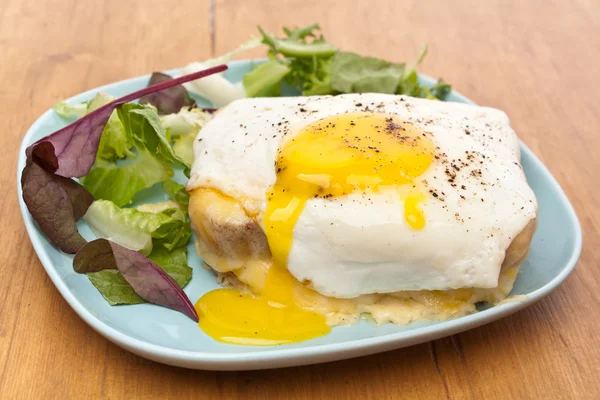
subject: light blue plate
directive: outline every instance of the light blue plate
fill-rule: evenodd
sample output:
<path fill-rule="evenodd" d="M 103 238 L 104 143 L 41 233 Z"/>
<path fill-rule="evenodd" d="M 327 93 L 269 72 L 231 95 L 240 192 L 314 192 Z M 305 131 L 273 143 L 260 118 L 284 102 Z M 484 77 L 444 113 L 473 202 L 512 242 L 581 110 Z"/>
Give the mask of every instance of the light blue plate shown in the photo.
<path fill-rule="evenodd" d="M 100 334 L 116 344 L 140 356 L 163 363 L 197 369 L 228 370 L 247 370 L 302 365 L 345 359 L 405 347 L 461 332 L 504 317 L 534 303 L 557 287 L 575 267 L 582 245 L 580 225 L 572 207 L 559 185 L 544 166 L 526 146 L 522 145 L 522 162 L 527 178 L 539 201 L 539 226 L 533 239 L 527 261 L 523 264 L 512 293 L 523 296 L 516 301 L 487 309 L 472 315 L 444 322 L 432 323 L 417 323 L 406 326 L 387 324 L 378 326 L 364 321 L 349 327 L 335 327 L 328 336 L 300 343 L 275 347 L 249 347 L 229 345 L 216 342 L 202 332 L 195 323 L 180 313 L 149 304 L 112 307 L 106 302 L 85 276 L 73 272 L 71 256 L 64 254 L 51 245 L 38 228 L 21 199 L 20 176 L 25 163 L 25 150 L 28 145 L 66 125 L 65 121 L 49 109 L 32 126 L 24 137 L 19 155 L 17 180 L 21 210 L 26 227 L 34 247 L 48 274 L 64 298 L 82 319 Z M 189 263 L 194 269 L 193 278 L 184 290 L 193 302 L 208 291 L 218 287 L 212 274 L 201 267 L 201 261 L 190 244 L 189 249 Z M 68 103 L 77 103 L 91 99 L 99 91 L 121 96 L 145 87 L 150 76 L 143 76 L 94 89 L 71 98 Z M 233 62 L 224 76 L 233 81 L 240 81 L 243 74 L 251 68 L 251 62 Z M 163 201 L 167 198 L 160 190 L 151 188 L 137 197 L 138 202 Z M 86 239 L 94 239 L 93 234 L 82 220 L 78 225 Z M 454 91 L 449 100 L 470 103 L 467 99 Z M 422 76 L 421 82 L 432 85 L 433 80 Z"/>

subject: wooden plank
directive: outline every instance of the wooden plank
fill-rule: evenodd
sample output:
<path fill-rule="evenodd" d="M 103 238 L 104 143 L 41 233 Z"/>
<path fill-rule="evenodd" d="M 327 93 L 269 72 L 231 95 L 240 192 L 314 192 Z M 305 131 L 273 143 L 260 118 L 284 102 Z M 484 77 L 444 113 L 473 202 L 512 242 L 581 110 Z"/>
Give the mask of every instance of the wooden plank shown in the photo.
<path fill-rule="evenodd" d="M 33 250 L 21 220 L 15 188 L 16 162 L 21 139 L 34 120 L 57 101 L 94 87 L 161 69 L 176 67 L 194 59 L 210 56 L 209 11 L 208 0 L 169 5 L 163 1 L 149 0 L 84 2 L 69 0 L 52 0 L 41 2 L 30 0 L 1 0 L 0 5 L 0 45 L 3 61 L 0 71 L 0 103 L 4 127 L 1 142 L 5 148 L 0 160 L 0 184 L 9 191 L 0 198 L 1 241 L 0 290 L 0 399 L 28 398 L 61 399 L 100 398 L 104 392 L 111 373 L 119 374 L 123 371 L 110 351 L 122 352 L 97 334 L 78 318 L 51 283 Z"/>
<path fill-rule="evenodd" d="M 600 10 L 595 0 L 574 0 L 570 2 L 520 1 L 408 1 L 222 0 L 214 0 L 213 43 L 209 1 L 188 0 L 170 3 L 153 0 L 79 2 L 72 0 L 0 0 L 0 47 L 5 61 L 0 69 L 0 107 L 4 121 L 3 144 L 8 146 L 0 160 L 0 185 L 13 188 L 18 147 L 27 128 L 44 111 L 60 99 L 103 84 L 205 58 L 234 48 L 256 32 L 256 24 L 275 32 L 281 27 L 321 22 L 327 39 L 344 49 L 397 61 L 412 61 L 424 41 L 431 51 L 420 70 L 433 76 L 442 76 L 474 101 L 506 110 L 520 136 L 548 166 L 570 197 L 581 220 L 586 243 L 580 263 L 571 277 L 556 291 L 536 305 L 504 320 L 449 338 L 414 347 L 348 361 L 279 370 L 230 373 L 200 372 L 165 366 L 139 358 L 109 343 L 84 324 L 59 295 L 34 254 L 22 223 L 14 190 L 0 198 L 0 258 L 4 261 L 0 268 L 0 398 L 107 398 L 367 398 L 600 398 L 600 351 L 597 338 L 600 322 L 595 316 L 600 305 L 600 251 L 595 245 L 600 239 L 600 191 L 596 174 L 600 167 L 600 117 L 593 90 L 600 80 L 600 41 Z"/>

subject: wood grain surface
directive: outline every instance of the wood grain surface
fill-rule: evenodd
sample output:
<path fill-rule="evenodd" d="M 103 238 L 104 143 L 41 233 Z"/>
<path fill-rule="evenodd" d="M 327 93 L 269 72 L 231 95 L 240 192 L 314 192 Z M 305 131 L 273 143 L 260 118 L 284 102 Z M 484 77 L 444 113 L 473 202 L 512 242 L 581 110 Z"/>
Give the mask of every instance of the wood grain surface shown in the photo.
<path fill-rule="evenodd" d="M 600 4 L 597 0 L 549 1 L 494 0 L 428 1 L 363 0 L 359 1 L 281 0 L 193 0 L 170 2 L 158 0 L 83 1 L 67 0 L 0 0 L 0 113 L 2 120 L 0 171 L 0 345 L 0 399 L 269 398 L 303 399 L 322 398 L 386 399 L 405 398 L 432 399 L 517 399 L 540 398 L 565 399 L 599 399 L 600 395 L 600 111 L 597 98 L 600 85 Z M 446 339 L 373 356 L 321 365 L 265 371 L 228 373 L 194 371 L 165 366 L 139 358 L 106 341 L 80 320 L 52 285 L 31 246 L 18 209 L 15 178 L 18 147 L 28 127 L 54 102 L 94 87 L 157 70 L 180 66 L 231 49 L 255 33 L 257 24 L 276 31 L 282 25 L 300 25 L 320 21 L 327 39 L 344 49 L 397 61 L 413 60 L 422 42 L 429 43 L 430 52 L 420 71 L 442 77 L 477 103 L 505 109 L 522 139 L 550 169 L 573 203 L 584 229 L 584 250 L 577 268 L 561 287 L 537 304 L 503 320 Z"/>

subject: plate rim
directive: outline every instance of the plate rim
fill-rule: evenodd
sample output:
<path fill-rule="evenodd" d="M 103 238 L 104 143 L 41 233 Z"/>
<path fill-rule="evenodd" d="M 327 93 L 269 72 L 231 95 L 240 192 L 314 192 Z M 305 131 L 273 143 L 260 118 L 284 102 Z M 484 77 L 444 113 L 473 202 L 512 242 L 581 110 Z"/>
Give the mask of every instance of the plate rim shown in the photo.
<path fill-rule="evenodd" d="M 44 249 L 43 236 L 38 230 L 22 199 L 22 191 L 20 183 L 22 170 L 25 165 L 25 150 L 34 135 L 43 123 L 54 111 L 50 108 L 38 117 L 23 137 L 19 150 L 17 165 L 17 192 L 20 209 L 29 238 L 40 261 L 54 285 L 69 305 L 84 322 L 108 340 L 136 354 L 155 361 L 189 368 L 219 370 L 245 370 L 305 365 L 328 361 L 333 361 L 377 353 L 384 351 L 416 344 L 465 331 L 504 317 L 537 302 L 558 287 L 570 274 L 576 266 L 582 250 L 582 237 L 581 224 L 571 203 L 555 178 L 541 161 L 524 143 L 520 141 L 521 151 L 539 166 L 560 201 L 564 205 L 575 232 L 574 242 L 569 259 L 559 273 L 547 284 L 526 295 L 518 301 L 508 302 L 494 307 L 494 312 L 483 311 L 462 317 L 427 326 L 411 331 L 391 333 L 385 335 L 348 341 L 297 348 L 270 349 L 266 351 L 245 351 L 225 353 L 182 350 L 151 343 L 131 336 L 110 326 L 84 307 L 63 280 Z M 65 101 L 69 103 L 91 96 L 100 91 L 150 77 L 150 73 L 97 87 L 72 96 Z M 229 62 L 228 65 L 232 66 L 262 61 L 262 59 L 248 59 Z M 456 91 L 452 92 L 465 102 L 476 104 Z M 435 82 L 432 78 L 419 73 L 420 78 L 429 82 Z M 176 73 L 178 68 L 167 72 Z"/>

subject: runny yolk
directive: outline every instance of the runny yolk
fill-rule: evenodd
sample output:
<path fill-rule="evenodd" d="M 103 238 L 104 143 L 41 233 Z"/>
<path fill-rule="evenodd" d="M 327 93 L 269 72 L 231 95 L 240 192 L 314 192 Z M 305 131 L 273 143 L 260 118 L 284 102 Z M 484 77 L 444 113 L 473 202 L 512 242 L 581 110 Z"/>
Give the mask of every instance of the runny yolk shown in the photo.
<path fill-rule="evenodd" d="M 410 184 L 430 166 L 434 155 L 434 146 L 428 135 L 393 116 L 377 113 L 351 113 L 329 117 L 307 125 L 295 137 L 282 144 L 275 166 L 277 178 L 275 184 L 267 192 L 267 208 L 262 222 L 273 258 L 264 288 L 256 297 L 230 289 L 220 289 L 208 293 L 195 304 L 200 317 L 199 325 L 207 334 L 220 341 L 237 344 L 268 345 L 298 342 L 327 334 L 330 330 L 323 315 L 307 310 L 305 306 L 316 293 L 296 280 L 287 270 L 287 261 L 292 244 L 294 227 L 307 201 L 314 198 L 332 198 L 358 192 L 371 193 L 386 189 L 397 190 L 408 187 L 400 196 L 404 203 L 404 219 L 412 229 L 419 230 L 425 226 L 425 216 L 419 204 L 427 198 Z"/>

